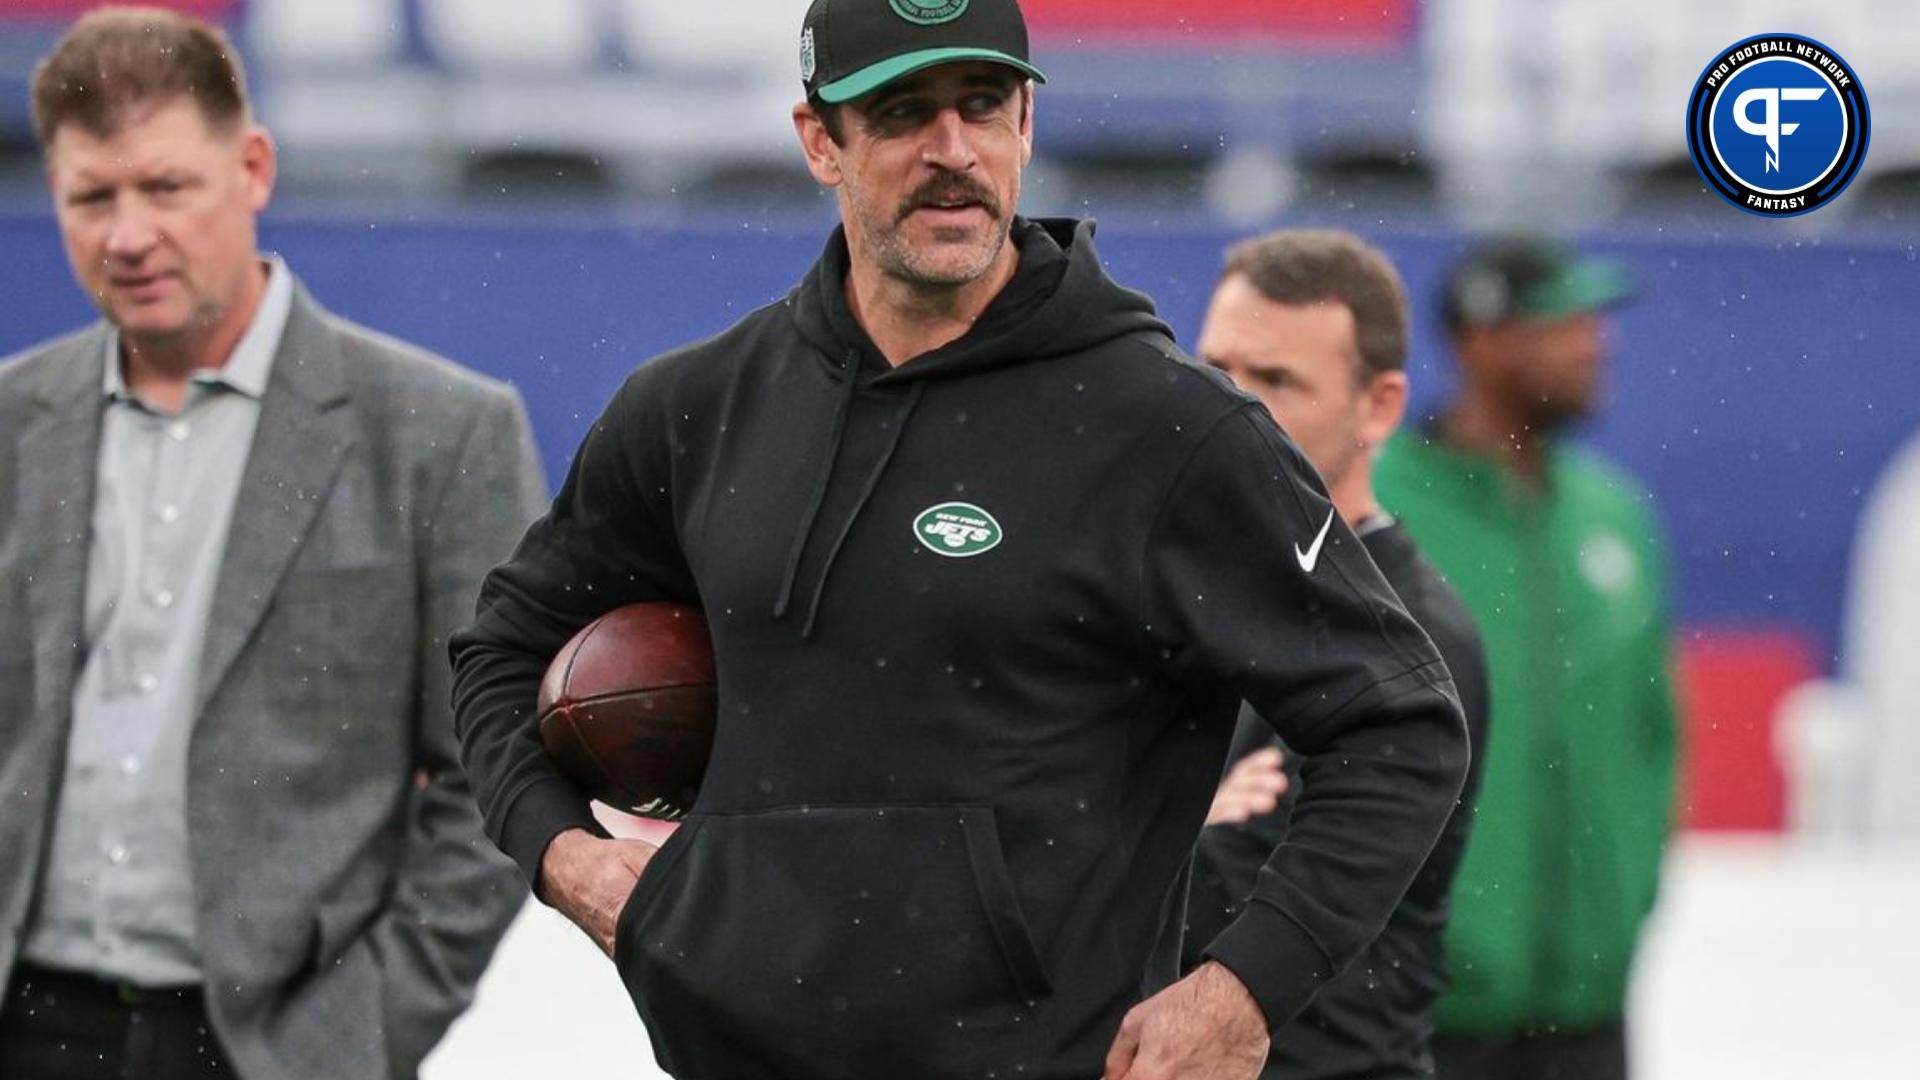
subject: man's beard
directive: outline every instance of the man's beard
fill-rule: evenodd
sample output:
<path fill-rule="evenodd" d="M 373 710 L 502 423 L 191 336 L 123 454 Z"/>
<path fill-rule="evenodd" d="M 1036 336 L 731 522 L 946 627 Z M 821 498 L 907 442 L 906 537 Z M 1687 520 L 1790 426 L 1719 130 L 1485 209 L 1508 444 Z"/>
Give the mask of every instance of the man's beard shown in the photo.
<path fill-rule="evenodd" d="M 917 287 L 957 287 L 979 279 L 995 264 L 1008 239 L 1009 225 L 996 194 L 970 176 L 955 173 L 933 177 L 904 199 L 889 221 L 881 223 L 857 190 L 852 193 L 867 246 L 884 274 Z M 978 204 L 988 217 L 987 233 L 977 244 L 945 243 L 937 246 L 943 258 L 908 242 L 903 231 L 908 220 L 918 209 L 962 202 Z M 971 245 L 971 256 L 956 260 L 952 256 Z"/>

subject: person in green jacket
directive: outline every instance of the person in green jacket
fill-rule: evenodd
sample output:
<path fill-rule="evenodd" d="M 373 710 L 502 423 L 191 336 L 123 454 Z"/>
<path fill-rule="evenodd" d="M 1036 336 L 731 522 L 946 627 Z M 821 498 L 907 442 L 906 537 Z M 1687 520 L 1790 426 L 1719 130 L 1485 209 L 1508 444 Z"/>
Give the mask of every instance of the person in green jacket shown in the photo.
<path fill-rule="evenodd" d="M 1652 905 L 1672 817 L 1677 740 L 1670 666 L 1668 563 L 1648 494 L 1625 472 L 1564 437 L 1597 404 L 1605 351 L 1604 312 L 1630 294 L 1624 270 L 1536 237 L 1494 241 L 1468 254 L 1447 277 L 1442 306 L 1458 363 L 1458 392 L 1430 425 L 1398 435 L 1379 459 L 1379 496 L 1465 600 L 1485 638 L 1493 708 L 1477 816 L 1456 882 L 1446 943 L 1452 989 L 1437 1008 L 1435 1055 L 1441 1080 L 1618 1079 L 1627 1076 L 1626 994 L 1639 933 Z"/>

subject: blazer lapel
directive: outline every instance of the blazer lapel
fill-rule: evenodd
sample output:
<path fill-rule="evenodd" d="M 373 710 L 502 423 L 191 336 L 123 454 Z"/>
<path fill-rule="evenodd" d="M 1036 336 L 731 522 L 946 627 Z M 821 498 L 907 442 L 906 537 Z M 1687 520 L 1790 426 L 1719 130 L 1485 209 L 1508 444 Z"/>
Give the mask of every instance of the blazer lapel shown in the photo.
<path fill-rule="evenodd" d="M 301 547 L 330 490 L 352 438 L 345 381 L 341 371 L 338 338 L 312 300 L 296 284 L 296 294 L 263 397 L 257 430 L 243 474 L 212 603 L 202 661 L 198 703 L 202 713 L 247 642 L 254 636 L 280 582 Z"/>
<path fill-rule="evenodd" d="M 104 404 L 102 385 L 107 335 L 104 323 L 58 347 L 60 353 L 46 364 L 48 373 L 37 394 L 38 409 L 19 434 L 19 478 L 24 534 L 38 539 L 25 552 L 36 668 L 46 674 L 38 707 L 66 716 L 84 652 L 84 595 L 90 548 L 92 511 Z"/>

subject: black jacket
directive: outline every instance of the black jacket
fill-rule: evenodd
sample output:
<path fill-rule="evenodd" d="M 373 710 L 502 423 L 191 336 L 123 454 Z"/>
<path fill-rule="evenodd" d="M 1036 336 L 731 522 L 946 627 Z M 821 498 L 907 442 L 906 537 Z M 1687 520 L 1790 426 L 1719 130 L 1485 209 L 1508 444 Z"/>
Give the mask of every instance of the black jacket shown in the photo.
<path fill-rule="evenodd" d="M 1471 828 L 1488 716 L 1488 682 L 1481 638 L 1464 603 L 1398 524 L 1388 522 L 1362 532 L 1362 541 L 1381 572 L 1437 646 L 1457 686 L 1474 755 L 1467 782 L 1438 842 L 1381 934 L 1352 966 L 1325 986 L 1294 1022 L 1275 1034 L 1264 1080 L 1412 1080 L 1433 1075 L 1430 1053 L 1433 1006 L 1448 986 L 1443 942 L 1450 888 Z M 1241 825 L 1206 828 L 1198 844 L 1188 923 L 1188 965 L 1198 962 L 1199 949 L 1239 916 L 1265 862 L 1288 835 L 1290 818 L 1303 790 L 1310 792 L 1318 763 L 1289 752 L 1285 765 L 1291 784 L 1276 812 Z M 1243 709 L 1229 760 L 1278 742 L 1271 727 L 1249 709 Z"/>
<path fill-rule="evenodd" d="M 552 509 L 483 588 L 475 625 L 455 640 L 457 714 L 467 766 L 491 832 L 530 876 L 558 830 L 592 826 L 586 804 L 539 751 L 531 713 L 541 669 L 572 632 L 610 607 L 653 598 L 700 602 L 711 624 L 721 689 L 719 734 L 695 810 L 650 866 L 620 919 L 616 961 L 668 1072 L 695 1078 L 1094 1077 L 1125 1009 L 1177 974 L 1178 956 L 1158 932 L 1182 879 L 1243 699 L 1257 703 L 1295 745 L 1334 759 L 1260 883 L 1260 902 L 1212 946 L 1280 1024 L 1375 935 L 1437 836 L 1465 771 L 1466 743 L 1443 663 L 1350 534 L 1336 522 L 1311 574 L 1292 564 L 1332 511 L 1316 476 L 1255 403 L 1180 354 L 1147 300 L 1104 276 L 1086 224 L 1015 222 L 1020 271 L 965 338 L 891 369 L 848 311 L 841 235 L 793 293 L 714 338 L 636 369 L 584 441 Z"/>

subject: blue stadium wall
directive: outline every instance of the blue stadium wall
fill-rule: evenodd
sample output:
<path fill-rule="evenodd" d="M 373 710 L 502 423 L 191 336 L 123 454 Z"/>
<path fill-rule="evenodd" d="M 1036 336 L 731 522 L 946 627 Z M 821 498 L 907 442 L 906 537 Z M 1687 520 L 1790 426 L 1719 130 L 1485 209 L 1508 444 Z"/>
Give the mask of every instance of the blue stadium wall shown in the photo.
<path fill-rule="evenodd" d="M 1773 244 L 1603 235 L 1584 244 L 1630 263 L 1644 295 L 1617 315 L 1608 407 L 1582 435 L 1644 478 L 1668 527 L 1676 558 L 1680 616 L 1690 626 L 1792 628 L 1829 664 L 1837 639 L 1851 542 L 1863 496 L 1902 439 L 1920 428 L 1920 269 L 1912 246 L 1784 240 Z M 825 230 L 809 224 L 646 225 L 491 220 L 361 221 L 280 219 L 264 234 L 329 308 L 514 382 L 526 398 L 550 475 L 556 485 L 578 440 L 624 373 L 664 349 L 714 333 L 749 310 L 779 297 L 817 254 Z M 1207 228 L 1163 227 L 1144 221 L 1115 223 L 1101 232 L 1101 250 L 1117 278 L 1154 295 L 1184 344 L 1194 338 L 1223 247 L 1237 237 Z M 72 283 L 52 224 L 43 214 L 0 215 L 0 355 L 77 326 L 92 314 Z M 1430 301 L 1439 273 L 1466 241 L 1450 232 L 1372 235 L 1402 265 L 1416 301 L 1416 411 L 1430 408 L 1444 392 L 1449 367 Z"/>

